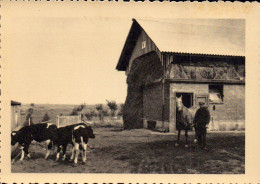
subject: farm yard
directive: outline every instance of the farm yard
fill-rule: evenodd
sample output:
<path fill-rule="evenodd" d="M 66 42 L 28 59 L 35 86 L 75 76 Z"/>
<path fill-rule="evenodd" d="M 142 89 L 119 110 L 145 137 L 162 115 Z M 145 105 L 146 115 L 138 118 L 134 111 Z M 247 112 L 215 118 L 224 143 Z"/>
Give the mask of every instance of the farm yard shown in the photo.
<path fill-rule="evenodd" d="M 86 165 L 81 165 L 81 157 L 79 157 L 79 164 L 75 168 L 69 161 L 71 146 L 68 147 L 67 155 L 67 161 L 62 161 L 54 162 L 55 153 L 47 160 L 44 159 L 45 152 L 43 143 L 32 143 L 30 149 L 31 155 L 31 159 L 26 159 L 22 162 L 15 161 L 12 167 L 12 173 L 162 173 L 193 174 L 197 173 L 206 174 L 240 174 L 245 173 L 245 137 L 244 132 L 209 132 L 208 137 L 208 150 L 201 150 L 196 144 L 191 143 L 189 148 L 185 148 L 183 144 L 178 147 L 174 146 L 176 138 L 176 134 L 166 134 L 143 129 L 127 130 L 122 130 L 122 125 L 119 121 L 113 124 L 109 123 L 99 124 L 95 123 L 92 127 L 96 136 L 95 140 L 90 138 Z M 194 136 L 193 131 L 190 135 L 190 141 Z M 182 143 L 184 143 L 184 136 L 181 136 Z"/>

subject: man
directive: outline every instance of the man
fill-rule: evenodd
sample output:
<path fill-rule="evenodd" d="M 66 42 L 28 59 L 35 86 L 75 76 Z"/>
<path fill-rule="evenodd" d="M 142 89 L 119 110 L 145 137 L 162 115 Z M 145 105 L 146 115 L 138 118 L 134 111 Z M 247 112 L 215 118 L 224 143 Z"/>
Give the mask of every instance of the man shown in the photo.
<path fill-rule="evenodd" d="M 199 104 L 200 108 L 197 110 L 193 121 L 197 137 L 198 137 L 198 144 L 202 147 L 200 148 L 204 149 L 206 145 L 206 138 L 207 130 L 206 132 L 207 127 L 205 127 L 209 124 L 210 120 L 210 113 L 207 107 L 206 107 L 204 102 L 199 102 Z"/>

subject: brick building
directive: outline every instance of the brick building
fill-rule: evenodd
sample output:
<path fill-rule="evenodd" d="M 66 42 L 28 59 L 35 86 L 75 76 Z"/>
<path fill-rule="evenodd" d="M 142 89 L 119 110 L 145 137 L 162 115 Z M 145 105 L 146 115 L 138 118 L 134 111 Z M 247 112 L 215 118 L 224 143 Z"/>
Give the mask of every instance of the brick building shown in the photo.
<path fill-rule="evenodd" d="M 128 89 L 123 113 L 124 125 L 126 129 L 147 127 L 151 122 L 156 123 L 156 127 L 163 127 L 171 132 L 176 130 L 176 104 L 175 100 L 176 96 L 182 96 L 183 104 L 194 112 L 198 107 L 198 102 L 203 101 L 208 105 L 211 115 L 210 129 L 221 130 L 229 130 L 244 129 L 245 117 L 245 46 L 244 30 L 245 24 L 244 20 L 163 20 L 159 21 L 155 20 L 136 20 L 134 18 L 124 46 L 116 68 L 119 71 L 125 71 L 127 78 Z"/>

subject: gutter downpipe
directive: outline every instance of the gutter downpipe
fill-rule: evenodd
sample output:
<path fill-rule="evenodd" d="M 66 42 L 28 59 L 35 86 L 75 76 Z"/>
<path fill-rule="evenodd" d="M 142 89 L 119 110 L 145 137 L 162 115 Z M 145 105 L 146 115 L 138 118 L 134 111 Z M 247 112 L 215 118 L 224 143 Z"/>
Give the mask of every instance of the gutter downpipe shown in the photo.
<path fill-rule="evenodd" d="M 164 54 L 162 54 L 162 58 L 163 72 L 162 88 L 162 128 L 164 128 L 164 115 L 165 107 L 164 109 L 165 103 L 165 98 L 164 100 L 165 94 L 164 95 L 165 91 L 165 59 Z"/>

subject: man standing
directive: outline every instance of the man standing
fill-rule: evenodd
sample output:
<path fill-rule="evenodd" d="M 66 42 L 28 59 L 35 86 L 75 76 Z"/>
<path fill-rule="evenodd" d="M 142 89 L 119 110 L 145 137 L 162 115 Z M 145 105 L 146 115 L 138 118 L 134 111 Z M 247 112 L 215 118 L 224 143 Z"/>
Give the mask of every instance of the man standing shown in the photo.
<path fill-rule="evenodd" d="M 206 107 L 204 102 L 199 102 L 199 104 L 200 108 L 197 110 L 193 120 L 194 126 L 196 133 L 196 134 L 198 138 L 198 144 L 202 147 L 200 148 L 204 149 L 206 145 L 206 139 L 207 129 L 206 125 L 208 125 L 210 121 L 210 113 L 207 107 Z"/>

